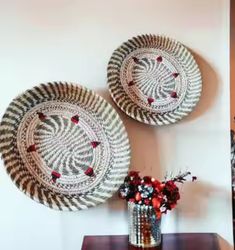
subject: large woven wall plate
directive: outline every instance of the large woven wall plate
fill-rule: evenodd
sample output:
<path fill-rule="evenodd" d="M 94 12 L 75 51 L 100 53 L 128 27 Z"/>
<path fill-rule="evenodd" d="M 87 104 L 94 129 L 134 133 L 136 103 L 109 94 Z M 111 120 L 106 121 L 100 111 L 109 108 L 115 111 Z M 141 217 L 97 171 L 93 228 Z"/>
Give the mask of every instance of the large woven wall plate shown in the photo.
<path fill-rule="evenodd" d="M 42 84 L 26 91 L 11 102 L 2 119 L 0 126 L 0 150 L 7 171 L 17 187 L 33 199 L 45 205 L 55 209 L 73 211 L 87 208 L 104 202 L 117 190 L 127 174 L 130 161 L 130 149 L 128 137 L 124 126 L 116 111 L 100 96 L 81 86 L 69 83 L 54 82 L 52 83 Z"/>
<path fill-rule="evenodd" d="M 154 125 L 164 125 L 174 123 L 178 121 L 190 113 L 198 102 L 201 94 L 202 86 L 201 74 L 197 64 L 191 53 L 180 43 L 172 39 L 163 36 L 155 35 L 142 35 L 133 38 L 124 43 L 117 49 L 113 53 L 108 65 L 108 83 L 110 92 L 113 99 L 120 109 L 133 118 L 144 123 Z"/>

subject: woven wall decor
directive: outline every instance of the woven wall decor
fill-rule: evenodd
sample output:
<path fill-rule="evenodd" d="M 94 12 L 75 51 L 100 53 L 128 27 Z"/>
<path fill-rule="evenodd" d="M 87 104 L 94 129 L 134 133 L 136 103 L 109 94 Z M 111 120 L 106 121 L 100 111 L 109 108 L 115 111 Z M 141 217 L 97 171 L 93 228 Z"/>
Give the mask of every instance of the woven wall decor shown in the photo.
<path fill-rule="evenodd" d="M 192 55 L 181 43 L 166 37 L 157 35 L 142 35 L 133 38 L 124 43 L 114 51 L 108 65 L 108 83 L 110 92 L 113 99 L 120 109 L 133 118 L 141 122 L 153 125 L 164 125 L 174 123 L 178 121 L 191 112 L 199 100 L 202 88 L 202 83 L 200 71 L 197 64 Z"/>
<path fill-rule="evenodd" d="M 0 149 L 6 169 L 14 183 L 24 192 L 33 199 L 52 208 L 62 210 L 78 210 L 87 208 L 103 202 L 115 192 L 123 181 L 128 171 L 130 160 L 130 150 L 129 141 L 124 126 L 117 113 L 102 97 L 81 86 L 69 83 L 54 82 L 52 83 L 42 84 L 26 91 L 11 102 L 2 119 L 0 126 Z"/>

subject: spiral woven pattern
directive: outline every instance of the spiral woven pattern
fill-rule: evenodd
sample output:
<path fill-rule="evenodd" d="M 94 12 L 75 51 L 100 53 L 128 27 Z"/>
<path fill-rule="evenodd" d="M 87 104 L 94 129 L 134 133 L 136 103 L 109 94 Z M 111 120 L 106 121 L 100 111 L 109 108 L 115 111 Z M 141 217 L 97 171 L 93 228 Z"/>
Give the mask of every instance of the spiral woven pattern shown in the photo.
<path fill-rule="evenodd" d="M 33 199 L 49 207 L 61 210 L 75 210 L 84 209 L 103 202 L 115 192 L 123 181 L 128 171 L 130 159 L 130 150 L 128 138 L 123 124 L 115 110 L 101 97 L 81 86 L 69 83 L 53 82 L 54 83 L 42 84 L 27 91 L 13 100 L 3 117 L 0 126 L 0 150 L 8 173 L 18 187 Z"/>
<path fill-rule="evenodd" d="M 141 35 L 133 38 L 122 44 L 119 48 L 115 50 L 108 64 L 108 79 L 109 89 L 112 97 L 116 103 L 125 113 L 138 121 L 153 125 L 163 125 L 177 122 L 193 110 L 200 98 L 202 87 L 201 74 L 196 62 L 191 54 L 183 45 L 178 42 L 166 37 L 154 35 Z"/>

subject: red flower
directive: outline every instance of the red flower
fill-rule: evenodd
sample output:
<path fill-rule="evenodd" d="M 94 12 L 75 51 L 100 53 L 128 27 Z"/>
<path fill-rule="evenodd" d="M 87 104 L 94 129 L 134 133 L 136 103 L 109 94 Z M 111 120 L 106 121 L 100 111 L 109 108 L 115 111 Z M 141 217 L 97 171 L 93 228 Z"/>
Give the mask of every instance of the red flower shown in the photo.
<path fill-rule="evenodd" d="M 143 178 L 144 184 L 151 184 L 152 183 L 151 179 L 153 179 L 149 176 L 144 176 Z"/>
<path fill-rule="evenodd" d="M 167 212 L 168 210 L 172 210 L 177 205 L 177 201 L 180 199 L 180 195 L 179 190 L 176 183 L 182 183 L 186 180 L 186 176 L 190 175 L 190 172 L 181 173 L 174 178 L 170 179 L 171 180 L 161 182 L 149 176 L 144 176 L 142 179 L 139 175 L 139 172 L 135 171 L 130 171 L 128 175 L 125 179 L 124 182 L 119 189 L 119 193 L 120 197 L 125 199 L 130 202 L 134 202 L 136 204 L 140 204 L 140 205 L 144 204 L 147 206 L 153 206 L 156 213 L 157 218 L 160 219 L 162 214 Z M 193 177 L 192 180 L 196 180 L 196 177 Z"/>
<path fill-rule="evenodd" d="M 175 189 L 179 189 L 178 188 L 174 182 L 175 181 L 169 180 L 171 181 L 167 181 L 165 184 L 165 188 L 170 191 L 174 191 Z"/>
<path fill-rule="evenodd" d="M 157 193 L 161 192 L 161 191 L 165 185 L 158 181 L 159 180 L 154 180 L 152 183 L 152 184 L 154 188 Z"/>
<path fill-rule="evenodd" d="M 137 171 L 129 171 L 129 172 L 128 176 L 139 177 L 139 172 Z"/>
<path fill-rule="evenodd" d="M 131 182 L 130 180 L 130 185 L 132 185 L 136 187 L 141 184 L 141 178 L 137 177 L 134 177 L 133 179 L 133 176 Z"/>

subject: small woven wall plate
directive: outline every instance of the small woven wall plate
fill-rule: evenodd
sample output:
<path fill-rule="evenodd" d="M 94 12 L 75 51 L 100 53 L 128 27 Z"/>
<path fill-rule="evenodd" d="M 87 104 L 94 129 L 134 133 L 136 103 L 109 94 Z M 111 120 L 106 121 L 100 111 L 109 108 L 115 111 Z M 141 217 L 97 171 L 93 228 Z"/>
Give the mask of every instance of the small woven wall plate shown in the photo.
<path fill-rule="evenodd" d="M 172 39 L 163 36 L 155 35 L 142 35 L 133 38 L 124 43 L 114 51 L 108 64 L 108 83 L 110 92 L 113 99 L 120 109 L 133 118 L 144 123 L 154 125 L 164 125 L 174 123 L 178 121 L 190 113 L 197 103 L 201 95 L 202 83 L 200 71 L 196 62 L 191 53 L 180 43 Z"/>
<path fill-rule="evenodd" d="M 130 160 L 130 149 L 128 137 L 123 124 L 116 111 L 100 96 L 81 86 L 69 83 L 54 82 L 36 86 L 20 95 L 11 102 L 2 119 L 0 126 L 0 150 L 7 171 L 17 187 L 33 199 L 51 208 L 62 210 L 81 210 L 102 203 L 115 192 L 123 181 L 128 171 Z"/>

